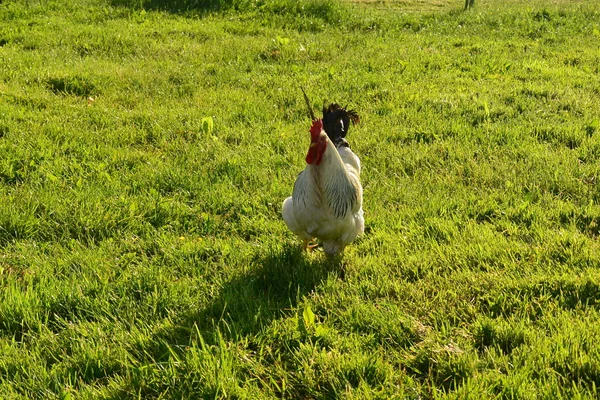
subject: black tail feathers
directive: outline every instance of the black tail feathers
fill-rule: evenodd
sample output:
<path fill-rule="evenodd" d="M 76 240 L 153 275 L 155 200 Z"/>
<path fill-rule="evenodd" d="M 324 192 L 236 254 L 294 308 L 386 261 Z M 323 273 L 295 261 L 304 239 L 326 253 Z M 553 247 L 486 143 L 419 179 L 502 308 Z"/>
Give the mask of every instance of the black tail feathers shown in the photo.
<path fill-rule="evenodd" d="M 341 107 L 336 103 L 332 103 L 327 107 L 323 106 L 323 123 L 324 129 L 330 139 L 337 147 L 344 146 L 349 146 L 345 138 L 349 128 L 350 122 L 356 124 L 360 122 L 360 116 L 353 110 L 347 110 Z"/>

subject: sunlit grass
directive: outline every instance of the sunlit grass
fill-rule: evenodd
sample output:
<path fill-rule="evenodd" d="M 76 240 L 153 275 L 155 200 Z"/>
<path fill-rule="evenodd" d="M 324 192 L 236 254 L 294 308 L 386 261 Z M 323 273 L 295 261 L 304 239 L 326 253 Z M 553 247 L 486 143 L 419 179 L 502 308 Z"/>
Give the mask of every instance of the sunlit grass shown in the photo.
<path fill-rule="evenodd" d="M 599 15 L 594 2 L 477 2 L 474 9 L 462 13 L 463 2 L 406 2 L 355 3 L 318 1 L 173 1 L 166 4 L 157 0 L 39 1 L 0 3 L 0 398 L 207 398 L 593 398 L 599 383 L 600 195 L 597 185 L 600 151 Z M 335 101 L 359 111 L 361 122 L 347 136 L 362 161 L 366 227 L 364 236 L 347 248 L 342 263 L 328 262 L 320 250 L 306 255 L 280 218 L 280 208 L 305 160 L 309 122 L 299 85 L 306 89 L 315 105 Z"/>

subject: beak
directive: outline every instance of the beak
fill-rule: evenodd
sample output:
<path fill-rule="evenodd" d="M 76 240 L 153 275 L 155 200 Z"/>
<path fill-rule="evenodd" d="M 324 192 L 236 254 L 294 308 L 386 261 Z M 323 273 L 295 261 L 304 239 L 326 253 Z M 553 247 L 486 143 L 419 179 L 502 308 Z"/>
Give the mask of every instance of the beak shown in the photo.
<path fill-rule="evenodd" d="M 312 142 L 309 147 L 311 148 L 316 146 L 318 144 L 314 142 Z"/>

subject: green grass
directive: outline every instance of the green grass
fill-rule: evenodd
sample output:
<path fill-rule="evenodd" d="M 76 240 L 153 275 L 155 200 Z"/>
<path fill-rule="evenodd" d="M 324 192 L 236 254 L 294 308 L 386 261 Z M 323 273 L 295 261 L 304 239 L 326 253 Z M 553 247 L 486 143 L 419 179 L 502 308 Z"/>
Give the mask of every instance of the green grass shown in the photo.
<path fill-rule="evenodd" d="M 600 172 L 600 14 L 595 1 L 479 1 L 473 10 L 462 12 L 463 2 L 379 2 L 179 0 L 167 3 L 156 0 L 4 0 L 0 8 L 0 398 L 114 399 L 119 398 L 442 398 L 555 399 L 595 398 L 600 381 L 600 191 L 597 180 Z M 362 122 L 348 136 L 363 165 L 366 233 L 348 248 L 341 263 L 329 262 L 320 251 L 306 255 L 280 218 L 280 209 L 305 161 L 309 122 L 299 85 L 303 85 L 316 105 L 334 100 L 357 110 Z"/>

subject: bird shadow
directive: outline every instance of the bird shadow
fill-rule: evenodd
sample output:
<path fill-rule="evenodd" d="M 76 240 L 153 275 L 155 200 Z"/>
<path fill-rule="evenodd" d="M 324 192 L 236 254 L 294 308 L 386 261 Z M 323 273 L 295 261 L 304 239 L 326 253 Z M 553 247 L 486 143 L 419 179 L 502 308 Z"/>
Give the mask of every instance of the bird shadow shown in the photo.
<path fill-rule="evenodd" d="M 319 285 L 331 276 L 337 279 L 344 279 L 344 265 L 340 259 L 330 259 L 320 256 L 307 256 L 300 248 L 287 245 L 281 249 L 257 256 L 253 259 L 248 270 L 225 283 L 217 295 L 205 305 L 197 310 L 191 311 L 180 316 L 171 327 L 155 333 L 152 346 L 141 349 L 146 354 L 153 354 L 154 362 L 170 355 L 174 348 L 184 348 L 189 345 L 201 335 L 201 340 L 208 344 L 215 344 L 218 337 L 234 340 L 254 335 L 276 319 L 283 318 L 297 306 L 304 296 L 318 289 Z"/>

